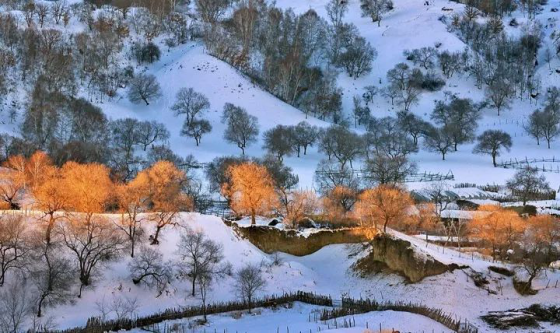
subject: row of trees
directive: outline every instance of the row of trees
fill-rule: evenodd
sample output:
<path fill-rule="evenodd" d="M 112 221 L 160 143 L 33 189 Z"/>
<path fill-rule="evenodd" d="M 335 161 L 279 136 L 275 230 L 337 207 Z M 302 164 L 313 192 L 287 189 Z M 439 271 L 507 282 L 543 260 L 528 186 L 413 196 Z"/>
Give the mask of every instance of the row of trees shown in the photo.
<path fill-rule="evenodd" d="M 510 107 L 512 100 L 516 98 L 533 100 L 537 98 L 541 89 L 540 78 L 534 73 L 538 63 L 537 58 L 538 51 L 542 44 L 542 35 L 540 23 L 536 22 L 521 31 L 519 37 L 508 36 L 504 31 L 502 19 L 498 17 L 494 17 L 481 24 L 476 19 L 481 13 L 473 7 L 468 6 L 462 15 L 455 14 L 450 25 L 471 48 L 472 52 L 464 52 L 465 68 L 476 79 L 476 85 L 481 89 L 484 85 L 487 99 L 490 105 L 497 109 L 499 115 L 501 111 Z M 553 54 L 548 50 L 548 55 L 546 61 L 550 62 Z"/>
<path fill-rule="evenodd" d="M 356 26 L 344 22 L 344 17 L 348 9 L 348 1 L 331 0 L 327 5 L 327 20 L 320 17 L 315 11 L 311 10 L 301 15 L 296 15 L 290 10 L 282 10 L 259 0 L 247 0 L 233 4 L 224 1 L 220 14 L 209 17 L 202 16 L 204 23 L 204 39 L 211 54 L 231 64 L 251 76 L 266 89 L 282 100 L 322 119 L 331 119 L 335 122 L 340 121 L 342 91 L 336 86 L 336 72 L 332 69 L 339 68 L 344 69 L 350 77 L 359 77 L 371 71 L 371 63 L 376 57 L 376 50 L 359 35 Z M 230 11 L 231 17 L 225 16 Z M 251 59 L 262 59 L 255 62 Z"/>
<path fill-rule="evenodd" d="M 543 110 L 537 110 L 532 113 L 524 127 L 525 127 L 526 132 L 537 140 L 537 144 L 540 144 L 540 140 L 545 140 L 549 149 L 551 148 L 551 143 L 560 136 L 560 89 L 553 87 L 547 91 L 546 99 Z"/>
<path fill-rule="evenodd" d="M 3 331 L 18 332 L 31 323 L 39 330 L 55 328 L 49 320 L 43 320 L 45 308 L 72 302 L 77 292 L 80 298 L 85 282 L 89 287 L 102 273 L 106 263 L 117 260 L 126 250 L 126 238 L 119 233 L 121 227 L 117 221 L 106 220 L 102 222 L 98 219 L 87 223 L 67 220 L 59 222 L 51 243 L 45 243 L 43 233 L 21 215 L 1 215 L 0 220 L 0 296 L 0 327 Z M 205 311 L 208 294 L 211 290 L 214 282 L 229 276 L 234 279 L 233 289 L 251 310 L 254 297 L 266 286 L 260 265 L 246 264 L 234 272 L 230 264 L 225 260 L 222 245 L 206 236 L 203 232 L 186 226 L 177 245 L 177 257 L 167 261 L 157 248 L 141 242 L 140 252 L 127 264 L 132 282 L 156 289 L 159 297 L 174 280 L 191 282 L 192 289 L 188 288 L 188 294 L 201 300 Z M 109 320 L 111 315 L 120 320 L 132 318 L 139 306 L 136 299 L 114 295 L 112 301 L 108 305 L 104 297 L 96 302 L 102 320 Z M 138 236 L 139 241 L 145 240 Z"/>

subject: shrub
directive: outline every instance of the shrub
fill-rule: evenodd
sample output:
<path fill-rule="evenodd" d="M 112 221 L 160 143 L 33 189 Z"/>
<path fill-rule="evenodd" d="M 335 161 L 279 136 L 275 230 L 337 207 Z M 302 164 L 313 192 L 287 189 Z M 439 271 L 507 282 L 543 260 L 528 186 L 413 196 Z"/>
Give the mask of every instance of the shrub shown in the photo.
<path fill-rule="evenodd" d="M 143 45 L 139 43 L 135 43 L 132 47 L 132 52 L 134 56 L 139 63 L 152 63 L 159 60 L 161 56 L 161 52 L 158 46 L 151 42 Z"/>

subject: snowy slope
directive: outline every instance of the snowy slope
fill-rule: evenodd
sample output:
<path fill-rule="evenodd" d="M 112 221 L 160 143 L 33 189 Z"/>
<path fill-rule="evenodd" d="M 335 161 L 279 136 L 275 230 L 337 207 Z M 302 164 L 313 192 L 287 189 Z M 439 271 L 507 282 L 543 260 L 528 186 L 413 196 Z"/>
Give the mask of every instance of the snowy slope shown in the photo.
<path fill-rule="evenodd" d="M 195 42 L 164 53 L 160 61 L 148 67 L 147 71 L 156 75 L 163 89 L 163 97 L 147 106 L 131 104 L 125 97 L 100 105 L 110 118 L 135 117 L 141 119 L 152 119 L 165 123 L 171 132 L 170 142 L 172 149 L 181 155 L 191 154 L 204 163 L 217 156 L 233 154 L 238 155 L 241 151 L 235 146 L 227 143 L 221 138 L 225 126 L 219 121 L 223 105 L 227 102 L 242 106 L 259 120 L 261 133 L 278 124 L 293 125 L 305 119 L 305 115 L 293 107 L 282 102 L 253 84 L 234 68 L 206 54 L 203 46 Z M 399 62 L 407 62 L 402 51 L 441 43 L 440 50 L 458 51 L 465 48 L 465 44 L 438 19 L 443 15 L 449 16 L 463 10 L 463 5 L 443 0 L 433 0 L 428 7 L 418 0 L 396 0 L 394 10 L 387 14 L 381 27 L 360 15 L 359 0 L 351 0 L 345 20 L 356 24 L 361 34 L 377 49 L 379 57 L 373 62 L 373 72 L 356 80 L 348 77 L 344 72 L 340 73 L 338 83 L 344 93 L 343 100 L 344 112 L 349 116 L 352 108 L 352 97 L 357 94 L 362 95 L 364 87 L 373 84 L 380 88 L 386 85 L 386 72 Z M 502 183 L 513 175 L 514 169 L 493 168 L 489 157 L 471 154 L 474 144 L 460 145 L 459 152 L 448 155 L 447 161 L 441 161 L 440 155 L 422 150 L 411 158 L 419 164 L 420 171 L 447 173 L 452 170 L 457 182 L 473 182 L 479 184 Z M 511 152 L 504 154 L 500 159 L 552 158 L 559 143 L 554 143 L 552 150 L 539 146 L 525 134 L 522 125 L 526 118 L 536 107 L 528 101 L 515 100 L 512 108 L 499 117 L 494 109 L 485 109 L 479 132 L 489 129 L 502 129 L 512 136 L 514 144 Z M 194 139 L 179 136 L 183 119 L 175 117 L 169 108 L 173 104 L 176 92 L 183 87 L 191 87 L 207 96 L 211 104 L 211 111 L 206 115 L 213 127 L 212 133 L 203 137 L 201 147 L 195 147 Z M 412 111 L 428 120 L 436 99 L 444 99 L 444 91 L 450 91 L 462 97 L 470 97 L 476 102 L 483 100 L 483 91 L 476 88 L 472 78 L 463 74 L 454 76 L 441 91 L 432 93 L 423 92 L 418 105 L 412 107 Z M 312 188 L 314 170 L 322 156 L 313 148 L 307 156 L 286 158 L 286 162 L 300 177 L 300 187 Z M 299 1 L 281 0 L 276 2 L 279 7 L 292 7 L 298 14 L 312 8 L 325 17 L 327 0 L 313 0 Z M 377 96 L 371 108 L 372 115 L 379 117 L 393 115 L 399 110 L 383 97 Z M 560 83 L 560 76 L 549 69 L 542 60 L 538 73 L 543 79 L 543 88 Z M 549 8 L 558 6 L 559 0 L 551 0 L 538 18 L 548 22 L 551 15 Z M 262 156 L 262 139 L 252 145 L 248 150 L 249 156 Z M 553 188 L 560 186 L 560 174 L 546 173 Z M 310 117 L 307 122 L 324 127 L 329 124 Z M 426 184 L 410 184 L 410 188 L 420 188 Z M 454 9 L 452 12 L 442 11 L 442 7 Z M 560 63 L 557 58 L 552 68 Z M 527 20 L 519 17 L 521 23 Z M 518 33 L 521 27 L 511 33 Z"/>
<path fill-rule="evenodd" d="M 302 257 L 280 254 L 281 261 L 280 265 L 273 265 L 273 255 L 267 255 L 245 240 L 241 239 L 217 217 L 195 214 L 183 214 L 178 227 L 164 229 L 159 248 L 167 259 L 177 259 L 175 248 L 184 226 L 203 230 L 207 236 L 223 246 L 225 258 L 236 269 L 247 263 L 260 264 L 267 284 L 260 296 L 300 290 L 329 295 L 336 299 L 346 296 L 357 298 L 368 298 L 380 301 L 407 301 L 424 304 L 467 319 L 482 328 L 486 327 L 479 317 L 489 311 L 523 307 L 536 303 L 553 304 L 557 302 L 560 292 L 554 285 L 560 278 L 560 272 L 550 272 L 535 280 L 534 286 L 540 291 L 536 296 L 521 297 L 514 291 L 511 280 L 486 270 L 491 262 L 463 254 L 431 244 L 427 248 L 424 241 L 395 232 L 393 234 L 411 242 L 420 255 L 426 253 L 443 262 L 470 266 L 478 272 L 485 273 L 491 282 L 489 287 L 495 291 L 501 285 L 504 290 L 496 295 L 489 295 L 487 291 L 476 287 L 467 274 L 472 270 L 466 269 L 427 278 L 417 284 L 408 284 L 399 276 L 382 274 L 365 278 L 356 277 L 349 268 L 361 255 L 364 248 L 360 245 L 334 245 L 328 246 L 310 255 Z M 146 315 L 168 308 L 199 304 L 200 299 L 190 296 L 190 282 L 177 280 L 158 298 L 156 291 L 145 286 L 132 284 L 126 265 L 130 259 L 126 256 L 105 268 L 103 277 L 97 281 L 94 288 L 87 289 L 81 299 L 76 298 L 74 303 L 46 309 L 47 318 L 52 316 L 60 328 L 84 325 L 88 317 L 100 314 L 97 304 L 105 301 L 108 305 L 115 299 L 138 299 L 137 315 Z M 236 300 L 233 277 L 226 277 L 217 281 L 209 295 L 208 302 Z M 213 327 L 220 328 L 231 320 L 218 315 L 212 322 Z M 385 314 L 364 315 L 370 323 L 380 320 Z M 310 312 L 301 310 L 301 316 L 308 316 Z M 278 319 L 271 320 L 272 325 L 278 325 Z M 277 316 L 265 311 L 266 315 Z M 245 327 L 242 319 L 240 328 Z"/>

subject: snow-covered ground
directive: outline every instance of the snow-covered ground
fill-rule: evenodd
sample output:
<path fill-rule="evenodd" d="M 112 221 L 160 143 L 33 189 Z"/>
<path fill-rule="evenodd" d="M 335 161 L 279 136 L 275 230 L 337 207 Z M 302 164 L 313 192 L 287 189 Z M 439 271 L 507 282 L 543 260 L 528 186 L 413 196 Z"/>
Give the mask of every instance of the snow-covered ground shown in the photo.
<path fill-rule="evenodd" d="M 364 278 L 357 277 L 350 268 L 355 261 L 364 254 L 362 245 L 333 245 L 325 247 L 311 255 L 300 257 L 280 253 L 280 264 L 274 264 L 276 257 L 264 253 L 247 241 L 238 236 L 217 217 L 186 213 L 181 215 L 180 226 L 164 229 L 158 249 L 164 254 L 165 260 L 176 260 L 177 243 L 185 226 L 203 231 L 210 238 L 223 246 L 226 261 L 232 264 L 234 270 L 247 263 L 260 264 L 267 283 L 260 296 L 301 290 L 331 296 L 336 300 L 346 296 L 357 298 L 368 298 L 380 301 L 404 301 L 424 304 L 430 307 L 439 308 L 475 324 L 485 332 L 492 332 L 478 317 L 490 311 L 524 307 L 535 303 L 557 304 L 560 294 L 560 289 L 556 288 L 556 281 L 560 280 L 560 272 L 549 271 L 534 281 L 534 287 L 540 292 L 534 296 L 520 296 L 513 288 L 511 279 L 489 271 L 487 266 L 500 264 L 431 244 L 427 245 L 424 240 L 393 232 L 396 236 L 411 242 L 420 256 L 429 255 L 446 264 L 455 263 L 468 266 L 477 271 L 486 274 L 490 281 L 489 288 L 498 292 L 495 296 L 477 287 L 467 275 L 471 269 L 465 269 L 427 278 L 412 285 L 399 276 L 382 274 Z M 115 299 L 136 299 L 138 304 L 136 313 L 141 316 L 169 308 L 200 304 L 200 299 L 190 296 L 190 282 L 185 280 L 175 280 L 160 297 L 156 297 L 158 292 L 143 285 L 133 285 L 127 267 L 130 258 L 126 256 L 107 266 L 94 288 L 87 289 L 81 299 L 76 298 L 74 303 L 46 309 L 46 316 L 54 319 L 60 328 L 64 328 L 84 325 L 88 317 L 100 315 L 98 303 L 110 304 Z M 214 328 L 237 327 L 241 333 L 248 324 L 258 328 L 259 322 L 267 322 L 272 327 L 289 325 L 302 330 L 315 329 L 318 325 L 305 323 L 311 311 L 310 306 L 297 305 L 295 309 L 281 311 L 277 313 L 266 310 L 262 316 L 244 317 L 238 322 L 226 315 L 210 317 L 207 332 L 213 332 Z M 405 331 L 418 332 L 422 330 L 415 327 L 399 326 L 399 323 L 408 323 L 408 314 L 373 313 L 356 317 L 356 321 L 383 324 L 383 328 L 402 327 Z M 209 303 L 237 299 L 233 277 L 227 276 L 215 282 L 208 298 Z M 439 333 L 440 325 L 422 319 L 418 327 L 428 327 Z M 285 319 L 288 315 L 294 315 L 294 321 Z M 266 332 L 256 330 L 246 332 Z"/>
<path fill-rule="evenodd" d="M 99 105 L 110 118 L 115 119 L 127 117 L 163 122 L 171 132 L 170 145 L 175 152 L 182 156 L 193 154 L 200 162 L 208 162 L 217 156 L 241 154 L 240 149 L 224 141 L 222 137 L 224 126 L 220 121 L 223 105 L 228 102 L 244 107 L 251 114 L 258 118 L 261 133 L 279 124 L 290 125 L 306 120 L 312 124 L 324 127 L 327 123 L 304 115 L 301 111 L 283 102 L 256 86 L 238 71 L 227 64 L 208 55 L 201 43 L 195 41 L 170 49 L 162 45 L 163 54 L 159 61 L 146 67 L 137 67 L 137 71 L 145 70 L 156 76 L 163 90 L 163 97 L 147 106 L 131 104 L 126 97 L 126 91 L 120 90 L 117 98 Z M 386 74 L 395 64 L 406 61 L 403 51 L 441 43 L 439 50 L 461 51 L 466 45 L 438 19 L 445 15 L 449 20 L 453 14 L 462 12 L 464 5 L 444 0 L 433 0 L 428 7 L 421 0 L 394 0 L 395 9 L 388 13 L 379 27 L 369 19 L 361 16 L 359 0 L 350 0 L 345 21 L 354 23 L 362 34 L 377 50 L 379 55 L 373 63 L 372 72 L 357 79 L 350 78 L 343 72 L 339 73 L 338 84 L 342 89 L 344 113 L 350 118 L 352 107 L 352 97 L 357 94 L 362 95 L 364 86 L 373 85 L 381 88 L 387 85 Z M 420 171 L 445 173 L 453 172 L 456 182 L 467 182 L 480 184 L 503 184 L 516 170 L 492 167 L 490 157 L 472 154 L 473 143 L 459 146 L 459 152 L 450 154 L 443 162 L 439 154 L 422 150 L 411 158 L 418 163 Z M 533 158 L 551 158 L 556 155 L 560 142 L 554 142 L 550 150 L 544 145 L 539 145 L 523 131 L 522 126 L 530 112 L 539 106 L 528 100 L 514 100 L 512 107 L 498 117 L 495 109 L 484 109 L 478 132 L 490 129 L 502 129 L 513 137 L 513 149 L 498 158 L 502 160 Z M 202 138 L 202 144 L 197 148 L 193 139 L 180 136 L 183 119 L 175 117 L 170 107 L 174 102 L 177 91 L 184 87 L 191 87 L 207 96 L 211 105 L 211 110 L 205 117 L 212 123 L 213 131 Z M 412 107 L 412 112 L 428 120 L 435 101 L 444 99 L 444 92 L 449 91 L 461 97 L 468 97 L 479 103 L 484 97 L 483 90 L 475 88 L 474 79 L 466 74 L 455 74 L 440 92 L 423 92 L 418 105 Z M 285 163 L 293 168 L 300 178 L 300 188 L 312 188 L 314 171 L 322 156 L 314 147 L 307 156 L 286 158 Z M 543 23 L 544 35 L 544 44 L 540 51 L 552 46 L 548 36 L 557 26 L 558 16 L 549 9 L 560 6 L 560 0 L 550 0 L 536 19 Z M 551 61 L 550 69 L 544 58 L 544 54 L 540 54 L 537 74 L 542 80 L 542 92 L 546 87 L 560 84 L 560 75 L 554 71 L 560 67 L 560 60 L 556 58 Z M 292 7 L 297 14 L 312 9 L 325 17 L 327 0 L 307 0 L 303 1 L 277 0 L 277 6 L 284 8 Z M 394 116 L 398 108 L 378 94 L 369 108 L 375 117 Z M 506 22 L 515 17 L 520 24 L 516 29 L 505 24 L 507 33 L 517 34 L 523 29 L 523 25 L 531 23 L 519 10 L 510 17 L 505 17 Z M 248 156 L 263 156 L 262 137 L 258 143 L 251 145 L 247 151 Z M 554 190 L 560 186 L 560 173 L 545 173 Z M 69 34 L 78 29 L 81 24 L 77 23 L 65 28 Z M 2 125 L 5 130 L 17 131 L 14 125 Z M 411 183 L 410 188 L 420 188 L 427 184 Z M 544 98 L 543 92 L 538 103 L 542 103 Z M 557 163 L 546 165 L 555 168 Z M 444 7 L 453 11 L 442 11 Z M 543 163 L 536 163 L 541 168 Z"/>
<path fill-rule="evenodd" d="M 267 309 L 261 310 L 257 308 L 256 315 L 244 314 L 239 318 L 239 313 L 229 314 L 208 316 L 209 324 L 196 327 L 193 322 L 201 318 L 191 318 L 184 320 L 171 321 L 159 326 L 182 327 L 189 332 L 229 332 L 248 333 L 303 332 L 360 333 L 379 332 L 384 333 L 397 331 L 414 333 L 427 332 L 447 333 L 451 331 L 444 326 L 432 320 L 422 316 L 408 313 L 391 311 L 373 312 L 359 315 L 337 318 L 337 325 L 332 319 L 326 322 L 315 321 L 314 317 L 321 308 L 296 302 L 292 308 L 280 308 L 275 310 Z M 353 328 L 340 328 L 345 320 L 352 323 Z M 137 329 L 132 332 L 146 332 L 143 330 Z M 191 330 L 194 325 L 195 329 Z"/>
<path fill-rule="evenodd" d="M 535 280 L 534 285 L 539 292 L 536 296 L 520 296 L 514 290 L 510 279 L 488 271 L 488 266 L 497 264 L 431 244 L 426 245 L 424 240 L 397 234 L 410 241 L 417 250 L 445 263 L 465 265 L 490 277 L 490 288 L 499 291 L 495 296 L 475 286 L 464 269 L 428 278 L 419 283 L 409 285 L 400 277 L 393 275 L 379 275 L 364 279 L 355 276 L 349 269 L 360 253 L 361 245 L 331 245 L 303 258 L 281 254 L 281 265 L 273 265 L 274 259 L 235 234 L 217 218 L 195 214 L 183 214 L 181 224 L 200 229 L 223 246 L 226 259 L 236 269 L 247 263 L 262 264 L 267 283 L 263 295 L 299 290 L 328 294 L 336 298 L 346 296 L 370 298 L 378 300 L 411 301 L 442 309 L 474 323 L 484 332 L 493 331 L 478 318 L 489 311 L 523 307 L 534 303 L 559 304 L 560 289 L 556 288 L 560 273 L 551 271 Z M 200 162 L 207 162 L 218 156 L 241 154 L 239 149 L 223 140 L 224 125 L 219 121 L 223 105 L 228 102 L 244 107 L 249 113 L 258 117 L 261 133 L 279 124 L 292 125 L 304 120 L 324 128 L 328 123 L 312 118 L 306 119 L 304 114 L 256 86 L 237 70 L 205 53 L 204 47 L 198 41 L 164 51 L 160 60 L 145 69 L 157 77 L 164 95 L 148 106 L 131 104 L 121 89 L 117 98 L 98 104 L 111 119 L 128 117 L 163 122 L 171 133 L 170 146 L 179 155 L 193 154 Z M 463 5 L 444 0 L 434 0 L 426 7 L 423 0 L 394 0 L 395 8 L 384 19 L 381 27 L 360 15 L 359 0 L 350 0 L 349 11 L 344 20 L 356 24 L 360 32 L 377 50 L 379 55 L 370 74 L 355 80 L 340 72 L 338 82 L 344 93 L 343 103 L 345 113 L 350 115 L 353 95 L 363 93 L 363 87 L 373 84 L 380 88 L 386 85 L 385 73 L 397 63 L 406 61 L 402 51 L 441 43 L 441 50 L 462 50 L 466 45 L 440 21 L 440 17 L 462 11 Z M 196 304 L 201 301 L 188 295 L 188 281 L 176 282 L 158 298 L 154 290 L 132 284 L 127 268 L 128 257 L 108 266 L 94 288 L 89 289 L 73 303 L 46 310 L 46 314 L 54 319 L 60 328 L 84 325 L 88 317 L 98 314 L 97 303 L 121 297 L 138 298 L 138 315 L 145 315 L 168 308 Z M 412 156 L 421 171 L 446 173 L 452 170 L 456 181 L 483 184 L 503 184 L 516 170 L 493 168 L 489 157 L 471 154 L 473 144 L 465 144 L 443 162 L 439 154 L 423 151 Z M 551 149 L 538 145 L 524 133 L 522 126 L 527 117 L 537 106 L 527 101 L 515 100 L 511 108 L 498 117 L 494 109 L 485 109 L 479 132 L 489 129 L 502 129 L 513 137 L 512 151 L 504 154 L 500 159 L 551 158 L 558 154 L 559 142 L 554 142 Z M 274 311 L 265 310 L 259 315 L 234 320 L 228 315 L 211 317 L 207 332 L 231 327 L 240 332 L 265 332 L 252 329 L 262 324 L 274 331 L 288 322 L 297 330 L 316 330 L 319 324 L 306 322 L 312 307 L 297 303 L 294 309 Z M 197 147 L 192 139 L 179 136 L 183 119 L 175 117 L 169 107 L 174 103 L 176 91 L 184 87 L 191 87 L 207 96 L 211 104 L 211 111 L 205 116 L 213 125 L 213 132 L 203 137 L 201 146 Z M 407 331 L 446 331 L 436 323 L 408 314 L 384 312 L 355 316 L 362 328 L 342 330 L 336 332 L 362 332 L 364 322 Z M 428 120 L 436 100 L 444 98 L 444 90 L 479 101 L 483 98 L 483 91 L 475 88 L 474 79 L 464 74 L 453 76 L 442 91 L 422 94 L 420 101 L 411 111 Z M 285 158 L 285 163 L 293 168 L 300 178 L 300 188 L 312 188 L 314 171 L 322 156 L 314 146 L 306 156 Z M 301 13 L 311 8 L 324 16 L 327 0 L 276 0 L 277 5 Z M 537 73 L 543 81 L 543 89 L 551 85 L 560 85 L 560 75 L 553 70 L 560 67 L 560 59 L 554 59 L 549 69 L 541 53 Z M 182 227 L 164 230 L 159 248 L 167 259 L 176 259 L 176 247 Z M 214 285 L 208 302 L 234 300 L 233 277 L 226 277 Z M 549 8 L 560 7 L 560 0 L 549 0 L 537 18 L 545 24 L 545 36 L 549 35 L 556 24 L 558 13 L 552 13 Z M 374 117 L 395 115 L 396 109 L 384 98 L 377 96 L 371 107 Z M 262 138 L 247 150 L 249 156 L 262 156 Z M 560 173 L 545 173 L 553 189 L 560 187 Z M 475 198 L 482 193 L 478 190 L 464 189 L 464 193 Z M 528 22 L 519 11 L 513 14 L 521 24 Z M 1 129 L 16 132 L 16 125 L 3 124 Z M 77 25 L 70 25 L 65 33 L 75 32 Z M 426 184 L 409 184 L 411 189 L 420 188 Z M 519 28 L 506 27 L 513 35 Z M 398 326 L 412 322 L 418 327 Z M 442 11 L 442 7 L 451 8 L 452 12 Z"/>

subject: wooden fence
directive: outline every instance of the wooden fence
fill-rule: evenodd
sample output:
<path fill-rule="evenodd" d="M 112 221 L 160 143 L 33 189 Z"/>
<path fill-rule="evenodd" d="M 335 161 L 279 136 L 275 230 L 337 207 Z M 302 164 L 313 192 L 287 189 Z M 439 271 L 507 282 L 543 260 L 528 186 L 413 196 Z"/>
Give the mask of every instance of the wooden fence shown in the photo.
<path fill-rule="evenodd" d="M 471 324 L 458 318 L 454 315 L 448 314 L 439 309 L 430 308 L 423 305 L 409 302 L 386 302 L 380 303 L 370 300 L 357 300 L 349 298 L 343 298 L 341 308 L 324 309 L 321 314 L 321 320 L 325 321 L 345 316 L 350 316 L 375 311 L 385 311 L 389 310 L 406 312 L 421 315 L 431 319 L 456 332 L 463 333 L 478 333 L 478 328 Z M 343 325 L 348 325 L 348 321 Z"/>
<path fill-rule="evenodd" d="M 132 319 L 126 319 L 103 321 L 98 317 L 93 317 L 88 320 L 85 327 L 78 327 L 60 331 L 49 331 L 55 333 L 101 333 L 111 331 L 130 330 L 135 328 L 148 327 L 166 321 L 192 317 L 201 316 L 205 313 L 209 315 L 235 311 L 242 311 L 250 309 L 245 302 L 226 302 L 207 305 L 205 311 L 202 306 L 194 306 L 183 308 L 175 308 L 167 309 L 161 312 L 146 316 Z M 252 307 L 259 307 L 268 308 L 297 301 L 304 303 L 321 306 L 332 306 L 332 299 L 328 296 L 317 295 L 312 293 L 297 291 L 299 292 L 285 294 L 281 296 L 273 296 L 260 299 L 253 302 Z"/>
<path fill-rule="evenodd" d="M 328 307 L 331 309 L 323 309 L 320 313 L 320 320 L 326 322 L 334 319 L 333 326 L 338 326 L 336 318 L 344 316 L 348 316 L 370 312 L 391 310 L 412 313 L 427 317 L 459 333 L 478 333 L 478 329 L 473 325 L 441 310 L 427 307 L 419 304 L 400 302 L 386 302 L 380 303 L 370 300 L 358 300 L 347 298 L 337 301 L 333 300 L 330 296 L 319 295 L 312 293 L 298 291 L 280 296 L 267 297 L 253 302 L 253 307 L 269 308 L 293 302 L 300 302 L 313 305 Z M 154 328 L 161 322 L 199 316 L 204 315 L 204 310 L 200 305 L 183 308 L 172 308 L 148 316 L 131 319 L 127 319 L 103 321 L 97 317 L 90 318 L 85 327 L 80 327 L 59 331 L 49 331 L 55 333 L 101 333 L 110 331 L 129 330 L 136 328 Z M 235 311 L 249 310 L 247 304 L 243 302 L 228 302 L 208 305 L 205 312 L 209 315 Z M 346 321 L 340 325 L 348 327 L 352 321 Z"/>
<path fill-rule="evenodd" d="M 414 173 L 407 175 L 404 181 L 408 183 L 413 182 L 432 182 L 451 181 L 455 180 L 454 175 L 451 170 L 445 174 L 439 173 L 435 173 L 424 171 L 425 172 Z M 356 178 L 360 178 L 367 179 L 372 178 L 371 173 L 365 170 L 359 169 L 352 169 L 352 173 Z M 345 173 L 337 171 L 329 170 L 321 169 L 323 170 L 317 170 L 315 173 L 319 175 L 328 175 L 333 176 L 340 177 L 345 175 Z"/>
<path fill-rule="evenodd" d="M 523 169 L 529 167 L 535 168 L 543 172 L 560 173 L 560 159 L 556 159 L 555 157 L 549 158 L 539 158 L 541 159 L 534 158 L 530 159 L 526 157 L 523 159 L 511 159 L 508 161 L 502 161 L 496 164 L 498 166 L 507 169 Z"/>

